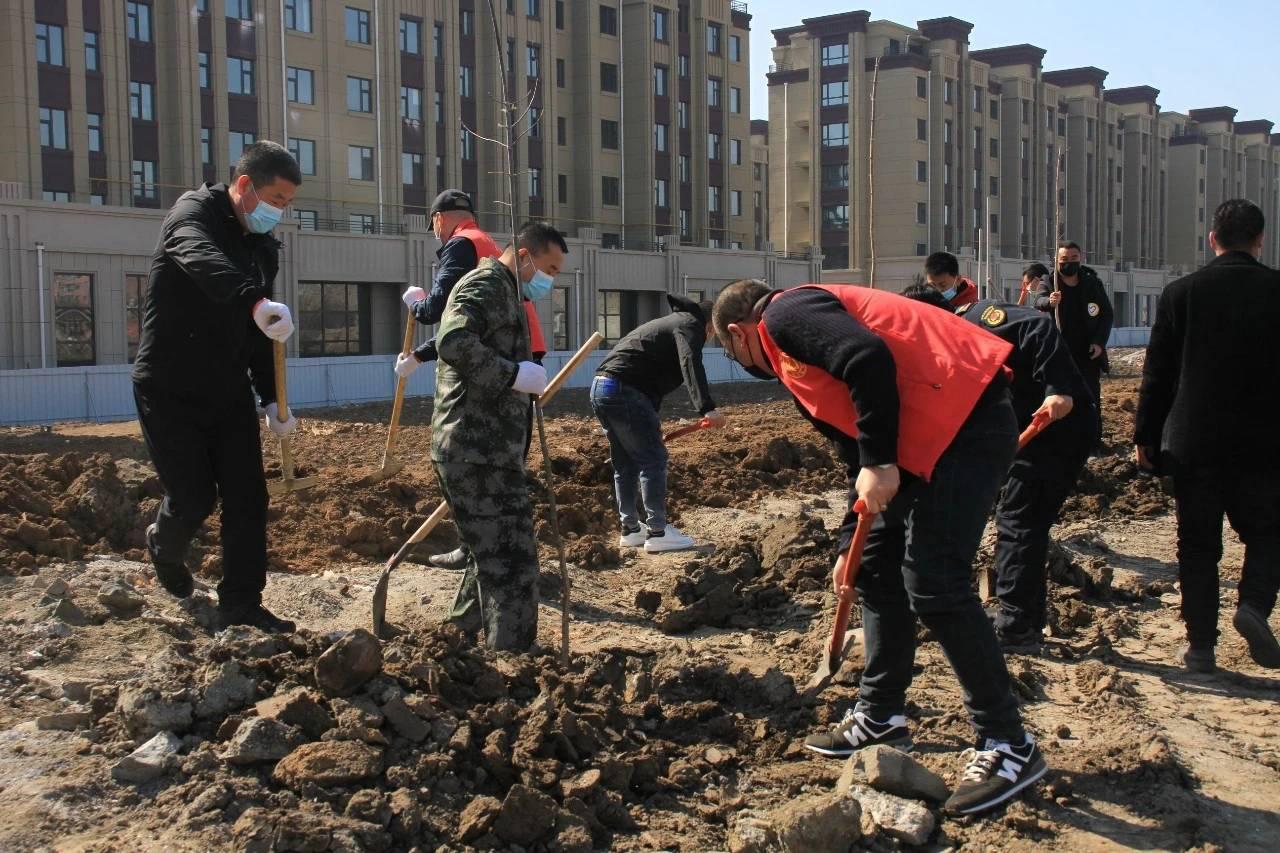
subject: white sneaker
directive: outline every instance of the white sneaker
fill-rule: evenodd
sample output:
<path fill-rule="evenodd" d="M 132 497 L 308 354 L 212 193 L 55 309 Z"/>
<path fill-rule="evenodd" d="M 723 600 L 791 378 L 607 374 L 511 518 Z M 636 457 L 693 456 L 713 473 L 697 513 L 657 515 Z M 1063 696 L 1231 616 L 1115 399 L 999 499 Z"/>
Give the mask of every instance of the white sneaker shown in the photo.
<path fill-rule="evenodd" d="M 661 534 L 650 534 L 644 543 L 644 549 L 647 554 L 690 549 L 696 546 L 695 540 L 669 524 Z"/>
<path fill-rule="evenodd" d="M 625 532 L 620 535 L 618 541 L 619 547 L 637 548 L 643 546 L 648 536 L 648 529 L 646 525 L 642 525 L 634 531 L 629 532 Z"/>

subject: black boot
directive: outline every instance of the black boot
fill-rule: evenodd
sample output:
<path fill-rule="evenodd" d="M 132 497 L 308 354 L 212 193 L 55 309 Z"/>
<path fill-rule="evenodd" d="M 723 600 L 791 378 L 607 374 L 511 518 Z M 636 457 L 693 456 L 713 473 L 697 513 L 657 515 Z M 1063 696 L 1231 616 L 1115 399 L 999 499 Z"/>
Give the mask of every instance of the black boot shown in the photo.
<path fill-rule="evenodd" d="M 454 571 L 460 571 L 466 568 L 469 553 L 461 546 L 453 551 L 430 556 L 427 561 L 431 566 Z"/>
<path fill-rule="evenodd" d="M 233 625 L 246 625 L 258 628 L 268 633 L 293 633 L 297 625 L 292 621 L 279 618 L 260 604 L 245 604 L 225 606 L 218 604 L 218 629 L 222 630 Z"/>
<path fill-rule="evenodd" d="M 171 594 L 180 599 L 190 596 L 194 590 L 194 581 L 191 573 L 184 563 L 180 562 L 163 561 L 158 558 L 154 541 L 157 529 L 157 525 L 153 523 L 147 527 L 145 535 L 146 545 L 158 579 L 162 587 Z"/>

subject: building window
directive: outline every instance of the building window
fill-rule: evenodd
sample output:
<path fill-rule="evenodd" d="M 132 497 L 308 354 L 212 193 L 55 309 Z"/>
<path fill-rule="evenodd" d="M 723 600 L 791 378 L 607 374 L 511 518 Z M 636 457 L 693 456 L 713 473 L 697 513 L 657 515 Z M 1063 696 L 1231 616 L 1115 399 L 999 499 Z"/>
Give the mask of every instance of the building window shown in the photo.
<path fill-rule="evenodd" d="M 667 140 L 668 130 L 668 126 L 664 123 L 655 123 L 654 128 L 654 141 L 655 151 L 663 153 L 667 152 L 668 148 Z"/>
<path fill-rule="evenodd" d="M 474 28 L 473 11 L 464 9 L 459 11 L 459 16 L 460 32 L 463 37 L 468 37 L 472 36 Z"/>
<path fill-rule="evenodd" d="M 528 168 L 528 192 L 529 198 L 534 199 L 541 198 L 542 194 L 541 177 L 541 168 Z"/>
<path fill-rule="evenodd" d="M 229 131 L 229 154 L 228 163 L 234 166 L 239 160 L 245 148 L 254 143 L 256 135 L 252 132 L 240 131 Z"/>
<path fill-rule="evenodd" d="M 372 111 L 372 83 L 370 79 L 347 76 L 347 107 L 349 111 L 368 113 Z"/>
<path fill-rule="evenodd" d="M 39 107 L 40 142 L 42 147 L 64 149 L 68 148 L 67 137 L 67 115 L 65 111 L 46 107 Z"/>
<path fill-rule="evenodd" d="M 552 314 L 553 350 L 569 350 L 569 340 L 567 330 L 568 302 L 568 295 L 569 289 L 565 287 L 555 287 L 552 292 Z"/>
<path fill-rule="evenodd" d="M 848 105 L 848 80 L 823 82 L 821 93 L 821 105 L 825 107 Z"/>
<path fill-rule="evenodd" d="M 557 116 L 557 144 L 562 146 L 567 144 L 567 122 L 566 118 L 562 116 Z"/>
<path fill-rule="evenodd" d="M 990 101 L 989 115 L 991 119 L 999 119 L 999 99 L 992 98 Z"/>
<path fill-rule="evenodd" d="M 208 166 L 213 164 L 211 145 L 211 129 L 203 126 L 200 133 L 201 147 L 201 164 Z"/>
<path fill-rule="evenodd" d="M 730 87 L 729 92 L 729 108 L 731 113 L 736 114 L 740 114 L 742 101 L 741 97 L 742 93 L 740 87 Z"/>
<path fill-rule="evenodd" d="M 1021 119 L 1023 124 L 1029 124 L 1031 120 L 1031 106 L 1029 100 L 1023 99 L 1021 102 L 1021 111 L 1022 117 Z"/>
<path fill-rule="evenodd" d="M 601 180 L 602 200 L 602 204 L 609 206 L 617 206 L 620 202 L 620 192 L 619 179 L 616 177 L 602 176 Z"/>
<path fill-rule="evenodd" d="M 291 136 L 288 141 L 288 149 L 298 164 L 300 171 L 303 175 L 316 175 L 315 141 Z"/>
<path fill-rule="evenodd" d="M 927 141 L 928 135 L 928 123 L 926 119 L 916 119 L 917 140 L 922 141 Z"/>
<path fill-rule="evenodd" d="M 143 303 L 145 297 L 147 281 L 147 276 L 140 274 L 126 274 L 124 291 L 126 318 L 126 341 L 127 359 L 130 364 L 135 360 L 140 340 L 141 323 Z"/>
<path fill-rule="evenodd" d="M 200 51 L 198 54 L 198 72 L 199 86 L 202 90 L 210 88 L 210 61 L 208 52 Z"/>
<path fill-rule="evenodd" d="M 824 205 L 822 211 L 822 224 L 824 230 L 840 230 L 848 228 L 848 204 L 836 204 L 834 205 Z"/>
<path fill-rule="evenodd" d="M 286 89 L 288 101 L 305 104 L 314 104 L 314 91 L 313 87 L 314 75 L 312 70 L 303 68 L 287 67 Z"/>
<path fill-rule="evenodd" d="M 565 27 L 565 4 L 564 0 L 556 0 L 555 5 L 555 28 L 562 31 Z"/>
<path fill-rule="evenodd" d="M 741 62 L 741 40 L 740 36 L 731 34 L 728 41 L 729 51 L 728 53 L 730 61 L 737 62 Z"/>
<path fill-rule="evenodd" d="M 989 230 L 993 233 L 999 233 L 998 222 L 998 214 L 993 213 L 990 215 Z"/>
<path fill-rule="evenodd" d="M 685 101 L 679 101 L 677 105 L 677 124 L 680 129 L 688 129 L 689 125 L 689 104 Z"/>
<path fill-rule="evenodd" d="M 444 37 L 444 26 L 439 22 L 434 22 L 432 29 L 432 54 L 434 59 L 443 59 L 444 47 L 443 43 Z"/>
<path fill-rule="evenodd" d="M 467 98 L 473 97 L 473 75 L 471 66 L 463 65 L 459 67 L 459 85 L 460 97 Z"/>
<path fill-rule="evenodd" d="M 150 42 L 152 38 L 151 19 L 151 10 L 149 4 L 140 2 L 126 2 L 126 14 L 127 34 L 129 39 L 141 42 Z"/>
<path fill-rule="evenodd" d="M 437 89 L 433 94 L 434 98 L 433 103 L 433 107 L 434 119 L 436 123 L 444 123 L 444 93 Z"/>
<path fill-rule="evenodd" d="M 236 57 L 228 57 L 227 63 L 228 79 L 228 91 L 235 94 L 252 95 L 254 90 L 253 60 Z"/>
<path fill-rule="evenodd" d="M 226 17 L 247 21 L 253 20 L 252 5 L 252 0 L 227 0 L 226 5 Z"/>
<path fill-rule="evenodd" d="M 917 224 L 927 224 L 927 204 L 924 202 L 916 202 L 916 220 Z"/>
<path fill-rule="evenodd" d="M 603 34 L 616 36 L 618 33 L 618 25 L 617 10 L 614 6 L 608 5 L 600 4 L 599 9 L 599 31 Z"/>
<path fill-rule="evenodd" d="M 600 88 L 602 92 L 610 92 L 614 93 L 618 92 L 618 67 L 616 64 L 600 62 Z"/>
<path fill-rule="evenodd" d="M 402 151 L 402 181 L 404 185 L 419 187 L 424 185 L 425 179 L 422 154 Z"/>
<path fill-rule="evenodd" d="M 43 23 L 36 23 L 36 34 L 37 58 L 39 63 L 60 66 L 65 66 L 64 31 L 61 26 Z"/>
<path fill-rule="evenodd" d="M 718 108 L 721 104 L 721 80 L 710 76 L 707 83 L 707 99 L 709 108 Z"/>
<path fill-rule="evenodd" d="M 541 113 L 541 108 L 532 106 L 528 108 L 527 118 L 528 130 L 528 136 L 532 138 L 536 138 L 540 136 Z"/>
<path fill-rule="evenodd" d="M 54 273 L 54 312 L 57 366 L 82 366 L 95 364 L 93 285 L 93 275 L 74 273 Z"/>
<path fill-rule="evenodd" d="M 997 138 L 991 137 L 989 140 L 989 153 L 991 158 L 999 158 L 999 142 Z"/>
<path fill-rule="evenodd" d="M 691 238 L 691 211 L 683 208 L 679 210 L 678 221 L 679 232 L 682 238 L 687 240 Z"/>
<path fill-rule="evenodd" d="M 707 155 L 709 160 L 719 160 L 721 157 L 721 138 L 720 133 L 708 132 Z"/>
<path fill-rule="evenodd" d="M 308 33 L 312 32 L 312 0 L 285 0 L 284 12 L 286 29 Z"/>
<path fill-rule="evenodd" d="M 558 57 L 555 61 L 555 68 L 556 86 L 559 88 L 564 88 L 566 84 L 566 67 L 565 60 Z"/>
<path fill-rule="evenodd" d="M 526 0 L 526 17 L 531 18 L 540 18 L 540 0 Z"/>
<path fill-rule="evenodd" d="M 401 52 L 413 55 L 421 55 L 421 31 L 422 25 L 420 21 L 402 17 L 399 21 L 399 42 Z"/>
<path fill-rule="evenodd" d="M 721 51 L 721 25 L 714 23 L 707 23 L 706 38 L 707 53 L 713 55 L 719 55 Z"/>
<path fill-rule="evenodd" d="M 666 208 L 669 206 L 668 189 L 667 179 L 658 178 L 654 182 L 654 203 L 657 208 Z"/>
<path fill-rule="evenodd" d="M 668 76 L 669 70 L 666 66 L 660 65 L 654 65 L 654 95 L 660 97 L 666 97 L 668 94 Z"/>
<path fill-rule="evenodd" d="M 954 80 L 944 78 L 943 95 L 944 104 L 951 104 L 953 100 Z"/>
<path fill-rule="evenodd" d="M 368 354 L 368 295 L 366 286 L 355 284 L 328 282 L 298 282 L 298 299 L 299 309 L 298 324 L 300 355 L 307 357 L 331 355 L 353 355 Z M 351 221 L 352 230 L 373 231 L 373 217 L 369 214 L 353 214 Z"/>
<path fill-rule="evenodd" d="M 102 114 L 87 113 L 88 147 L 89 152 L 94 153 L 99 153 L 103 151 L 102 130 Z"/>
<path fill-rule="evenodd" d="M 527 44 L 527 59 L 526 76 L 532 78 L 536 78 L 540 77 L 540 46 L 533 44 Z"/>
<path fill-rule="evenodd" d="M 85 51 L 85 67 L 86 71 L 99 71 L 99 63 L 98 33 L 93 31 L 85 31 L 84 35 Z"/>
<path fill-rule="evenodd" d="M 314 210 L 310 210 L 294 209 L 293 214 L 295 220 L 300 230 L 313 231 L 317 230 L 318 222 L 318 213 Z"/>
<path fill-rule="evenodd" d="M 742 191 L 738 190 L 733 190 L 729 193 L 730 207 L 729 212 L 731 216 L 742 216 Z"/>
<path fill-rule="evenodd" d="M 999 179 L 995 176 L 989 176 L 989 194 L 992 196 L 999 196 Z"/>
<path fill-rule="evenodd" d="M 130 97 L 130 114 L 132 118 L 150 121 L 154 119 L 154 97 L 152 85 L 146 82 L 130 81 L 129 85 Z"/>
<path fill-rule="evenodd" d="M 926 99 L 928 95 L 928 85 L 926 77 L 916 76 L 916 93 L 918 98 Z"/>
<path fill-rule="evenodd" d="M 474 159 L 474 138 L 464 127 L 460 133 L 460 158 L 464 161 L 470 161 Z"/>
<path fill-rule="evenodd" d="M 566 174 L 557 174 L 557 199 L 559 204 L 568 204 L 568 179 Z"/>
<path fill-rule="evenodd" d="M 950 144 L 952 141 L 952 123 L 950 119 L 946 119 L 944 122 L 944 131 L 943 138 L 944 144 Z"/>
<path fill-rule="evenodd" d="M 972 94 L 972 110 L 975 112 L 981 112 L 983 98 L 981 86 L 974 86 Z"/>
<path fill-rule="evenodd" d="M 42 190 L 42 200 L 48 202 L 70 202 L 70 194 L 68 191 Z"/>
<path fill-rule="evenodd" d="M 616 150 L 619 148 L 619 125 L 617 121 L 605 119 L 601 119 L 601 146 L 603 149 Z"/>
<path fill-rule="evenodd" d="M 821 45 L 821 65 L 824 67 L 847 65 L 849 56 L 849 47 L 847 41 L 843 41 L 838 43 Z"/>
<path fill-rule="evenodd" d="M 917 182 L 927 182 L 928 176 L 928 166 L 926 161 L 917 161 L 916 168 Z"/>
<path fill-rule="evenodd" d="M 847 188 L 849 184 L 849 163 L 841 163 L 823 164 L 821 175 L 822 186 L 824 189 Z"/>
<path fill-rule="evenodd" d="M 686 184 L 691 182 L 691 158 L 687 155 L 681 154 L 678 158 L 678 173 L 680 182 Z"/>
<path fill-rule="evenodd" d="M 422 92 L 420 88 L 401 86 L 400 91 L 400 112 L 402 120 L 416 124 L 420 124 L 422 120 Z"/>
<path fill-rule="evenodd" d="M 611 290 L 598 290 L 596 299 L 597 329 L 605 338 L 605 344 L 616 344 L 630 329 L 625 314 L 635 314 L 634 306 L 635 294 Z"/>
<path fill-rule="evenodd" d="M 345 37 L 347 41 L 363 44 L 371 44 L 370 19 L 370 12 L 361 8 L 345 7 Z"/>
<path fill-rule="evenodd" d="M 735 139 L 729 139 L 729 159 L 731 165 L 742 165 L 742 144 L 741 140 Z"/>
<path fill-rule="evenodd" d="M 374 214 L 358 213 L 350 213 L 348 216 L 348 228 L 351 233 L 364 233 L 366 234 L 375 233 L 377 229 Z"/>
<path fill-rule="evenodd" d="M 368 181 L 373 180 L 373 151 L 372 147 L 348 145 L 349 179 Z"/>
<path fill-rule="evenodd" d="M 680 54 L 678 57 L 678 76 L 683 79 L 687 79 L 690 75 L 690 63 L 688 55 Z"/>
<path fill-rule="evenodd" d="M 655 8 L 653 12 L 653 18 L 654 40 L 661 42 L 666 42 L 668 38 L 669 11 L 665 9 Z"/>
<path fill-rule="evenodd" d="M 824 123 L 822 127 L 822 143 L 823 147 L 843 147 L 848 145 L 848 121 L 844 122 Z"/>
<path fill-rule="evenodd" d="M 717 185 L 708 185 L 708 192 L 707 197 L 709 213 L 718 213 L 721 209 L 721 187 Z"/>

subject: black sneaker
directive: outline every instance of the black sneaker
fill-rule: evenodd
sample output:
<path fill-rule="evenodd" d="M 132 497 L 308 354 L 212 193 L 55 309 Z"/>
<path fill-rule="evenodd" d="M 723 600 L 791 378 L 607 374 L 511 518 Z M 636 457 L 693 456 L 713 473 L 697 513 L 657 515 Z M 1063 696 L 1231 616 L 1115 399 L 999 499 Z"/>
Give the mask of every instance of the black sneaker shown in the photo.
<path fill-rule="evenodd" d="M 1258 611 L 1246 604 L 1242 604 L 1238 608 L 1231 622 L 1235 628 L 1247 641 L 1251 656 L 1256 663 L 1265 668 L 1280 668 L 1280 646 L 1270 628 L 1266 617 Z"/>
<path fill-rule="evenodd" d="M 194 581 L 191 573 L 183 562 L 169 562 L 158 559 L 154 543 L 157 527 L 154 523 L 146 528 L 145 537 L 146 545 L 158 579 L 162 587 L 171 594 L 180 599 L 186 598 L 194 592 Z"/>
<path fill-rule="evenodd" d="M 997 638 L 1003 652 L 1029 654 L 1038 652 L 1042 648 L 1044 640 L 1043 632 L 1034 629 L 1014 630 L 1008 630 L 996 629 Z"/>
<path fill-rule="evenodd" d="M 1213 646 L 1200 646 L 1189 644 L 1181 650 L 1179 657 L 1182 664 L 1188 671 L 1196 673 L 1212 673 L 1216 671 L 1215 651 Z"/>
<path fill-rule="evenodd" d="M 1047 767 L 1033 739 L 1027 735 L 1023 744 L 1017 745 L 987 739 L 982 749 L 968 749 L 965 754 L 968 760 L 959 785 L 944 805 L 944 812 L 953 815 L 963 815 L 981 812 L 1003 803 L 1045 775 Z"/>
<path fill-rule="evenodd" d="M 430 556 L 427 561 L 428 565 L 448 570 L 459 571 L 465 569 L 468 561 L 468 554 L 465 548 L 460 546 L 453 551 Z"/>
<path fill-rule="evenodd" d="M 297 627 L 293 621 L 279 618 L 260 604 L 256 605 L 235 605 L 225 608 L 220 605 L 218 609 L 218 630 L 222 630 L 234 625 L 246 625 L 258 628 L 268 633 L 293 633 Z"/>
<path fill-rule="evenodd" d="M 806 748 L 823 755 L 840 757 L 847 756 L 864 747 L 883 744 L 908 752 L 914 747 L 905 716 L 896 714 L 886 722 L 878 722 L 857 709 L 849 709 L 833 731 L 808 736 L 804 744 Z"/>

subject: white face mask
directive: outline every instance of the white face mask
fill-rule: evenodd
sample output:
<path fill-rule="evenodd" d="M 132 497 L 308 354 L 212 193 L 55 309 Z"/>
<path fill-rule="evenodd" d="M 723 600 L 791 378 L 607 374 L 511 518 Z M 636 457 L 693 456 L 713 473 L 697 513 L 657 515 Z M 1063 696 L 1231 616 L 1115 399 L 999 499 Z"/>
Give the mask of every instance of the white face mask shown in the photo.
<path fill-rule="evenodd" d="M 551 292 L 554 284 L 554 278 L 536 267 L 530 259 L 525 257 L 529 264 L 534 267 L 534 272 L 530 279 L 522 283 L 521 288 L 523 294 L 528 300 L 535 301 L 544 298 Z"/>

